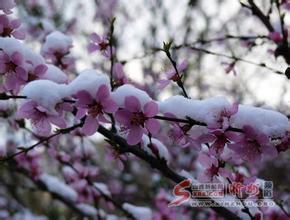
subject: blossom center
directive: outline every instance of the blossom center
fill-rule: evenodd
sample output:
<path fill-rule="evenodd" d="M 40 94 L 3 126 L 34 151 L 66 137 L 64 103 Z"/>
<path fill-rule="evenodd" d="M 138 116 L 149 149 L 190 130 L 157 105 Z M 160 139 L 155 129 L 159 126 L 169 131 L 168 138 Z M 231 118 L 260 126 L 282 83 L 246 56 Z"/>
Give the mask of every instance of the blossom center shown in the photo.
<path fill-rule="evenodd" d="M 5 62 L 7 72 L 16 72 L 16 69 L 17 65 L 11 61 L 10 61 L 6 63 Z"/>
<path fill-rule="evenodd" d="M 144 127 L 144 124 L 146 120 L 146 116 L 141 112 L 136 112 L 132 113 L 130 120 L 130 123 L 133 125 L 142 125 L 140 126 Z"/>
<path fill-rule="evenodd" d="M 11 37 L 11 33 L 13 32 L 13 29 L 9 27 L 5 27 L 4 29 L 3 27 L 2 37 Z"/>
<path fill-rule="evenodd" d="M 103 41 L 99 43 L 99 46 L 101 51 L 106 50 L 109 44 L 107 42 Z"/>
<path fill-rule="evenodd" d="M 176 75 L 173 75 L 170 79 L 175 82 L 179 81 L 180 80 L 180 76 L 178 74 L 174 74 Z"/>
<path fill-rule="evenodd" d="M 102 114 L 103 108 L 103 107 L 100 103 L 96 103 L 90 106 L 89 107 L 88 113 L 91 115 L 95 117 L 99 115 L 101 112 Z"/>

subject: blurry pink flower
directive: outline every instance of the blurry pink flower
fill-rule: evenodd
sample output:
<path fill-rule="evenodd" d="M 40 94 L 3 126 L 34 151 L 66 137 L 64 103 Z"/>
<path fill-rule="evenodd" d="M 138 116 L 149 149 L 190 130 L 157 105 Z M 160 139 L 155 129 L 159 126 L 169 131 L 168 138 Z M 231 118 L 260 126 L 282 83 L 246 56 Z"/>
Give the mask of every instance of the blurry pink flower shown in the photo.
<path fill-rule="evenodd" d="M 116 103 L 110 98 L 110 91 L 107 85 L 101 85 L 97 91 L 95 97 L 92 97 L 89 92 L 88 92 L 84 90 L 79 91 L 75 96 L 77 100 L 76 105 L 78 107 L 77 118 L 80 119 L 86 115 L 87 113 L 87 116 L 85 120 L 84 125 L 82 128 L 82 132 L 87 135 L 92 135 L 97 131 L 99 124 L 99 122 L 108 122 L 108 121 L 104 116 L 105 113 L 115 113 L 118 107 Z"/>
<path fill-rule="evenodd" d="M 232 181 L 230 182 L 241 183 L 244 185 L 248 185 L 255 182 L 256 178 L 255 176 L 249 177 L 247 177 L 241 173 L 237 172 L 236 173 L 232 173 L 229 178 Z"/>
<path fill-rule="evenodd" d="M 7 15 L 0 15 L 0 36 L 5 37 L 10 37 L 12 36 L 17 39 L 23 40 L 25 37 L 25 33 L 22 31 L 17 28 L 19 28 L 21 24 L 20 20 L 16 19 L 12 20 L 11 21 Z"/>
<path fill-rule="evenodd" d="M 113 147 L 109 146 L 110 148 L 107 152 L 106 155 L 106 159 L 109 161 L 116 161 L 117 165 L 120 170 L 123 170 L 124 169 L 124 165 L 123 161 L 126 161 L 127 159 L 127 157 L 123 154 L 121 154 L 117 151 L 113 149 L 112 148 Z"/>
<path fill-rule="evenodd" d="M 200 153 L 197 160 L 204 168 L 204 171 L 201 172 L 198 177 L 198 180 L 202 182 L 211 182 L 216 181 L 218 176 L 227 177 L 231 176 L 230 175 L 229 171 L 221 167 L 219 161 L 214 157 L 206 153 Z"/>
<path fill-rule="evenodd" d="M 239 104 L 236 102 L 229 107 L 225 108 L 220 112 L 218 120 L 214 123 L 208 124 L 208 126 L 207 127 L 212 130 L 221 129 L 224 131 L 229 128 L 230 124 L 230 118 L 238 112 Z"/>
<path fill-rule="evenodd" d="M 12 13 L 11 9 L 16 5 L 14 0 L 0 0 L 0 11 L 1 9 L 4 13 L 8 14 Z"/>
<path fill-rule="evenodd" d="M 281 142 L 275 146 L 278 152 L 283 152 L 289 149 L 289 145 L 290 133 L 287 133 L 281 140 Z"/>
<path fill-rule="evenodd" d="M 26 70 L 23 68 L 24 60 L 23 56 L 20 52 L 15 52 L 10 56 L 6 53 L 2 51 L 0 51 L 0 74 L 4 75 L 5 77 L 4 86 L 5 90 L 9 91 L 12 90 L 17 93 L 19 90 L 21 85 L 22 85 L 26 82 L 28 78 L 28 74 Z"/>
<path fill-rule="evenodd" d="M 290 2 L 287 2 L 283 4 L 283 5 L 286 10 L 290 10 Z"/>
<path fill-rule="evenodd" d="M 166 77 L 166 79 L 163 79 L 159 81 L 159 89 L 162 89 L 166 87 L 171 81 L 178 82 L 181 78 L 183 73 L 182 73 L 188 66 L 188 62 L 187 60 L 183 60 L 180 64 L 177 65 L 177 70 L 178 68 L 179 75 L 177 75 L 175 69 L 173 68 L 169 70 L 169 71 L 165 73 Z"/>
<path fill-rule="evenodd" d="M 42 173 L 41 162 L 42 158 L 40 153 L 38 152 L 40 151 L 32 150 L 25 154 L 21 154 L 16 157 L 15 158 L 16 161 L 18 166 L 25 169 L 28 173 L 33 179 L 37 179 Z"/>
<path fill-rule="evenodd" d="M 225 70 L 226 74 L 228 74 L 232 72 L 235 77 L 237 74 L 236 70 L 235 69 L 236 61 L 234 61 L 230 63 L 225 62 L 221 62 L 223 63 L 221 64 L 225 66 Z"/>
<path fill-rule="evenodd" d="M 104 56 L 108 58 L 111 57 L 111 54 L 109 41 L 107 36 L 101 36 L 95 33 L 92 33 L 90 37 L 90 41 L 91 41 L 88 46 L 88 51 L 91 53 L 97 50 L 99 50 L 102 54 Z M 114 54 L 114 51 L 113 52 Z"/>
<path fill-rule="evenodd" d="M 234 133 L 236 132 L 228 131 L 224 132 L 224 131 L 219 129 L 209 133 L 214 136 L 213 137 L 212 143 L 213 142 L 210 147 L 209 152 L 211 155 L 216 156 L 214 155 L 219 155 L 223 152 L 225 145 L 233 142 L 237 140 L 239 140 L 239 134 Z"/>
<path fill-rule="evenodd" d="M 268 36 L 269 38 L 270 39 L 276 43 L 278 43 L 282 42 L 283 39 L 282 34 L 276 31 L 272 32 L 270 32 Z"/>
<path fill-rule="evenodd" d="M 36 66 L 32 71 L 28 71 L 28 80 L 26 81 L 31 81 L 41 78 L 41 76 L 43 76 L 46 72 L 48 68 L 45 64 L 40 64 Z"/>
<path fill-rule="evenodd" d="M 125 84 L 128 83 L 128 80 L 125 74 L 123 69 L 123 65 L 120 63 L 115 63 L 113 67 L 113 72 L 114 82 L 116 86 L 120 86 Z"/>
<path fill-rule="evenodd" d="M 18 116 L 24 118 L 30 119 L 38 134 L 44 136 L 48 136 L 51 132 L 51 124 L 53 124 L 61 128 L 65 128 L 66 124 L 61 114 L 56 115 L 52 114 L 45 108 L 39 105 L 34 101 L 30 100 L 23 103 L 18 110 Z"/>
<path fill-rule="evenodd" d="M 238 140 L 234 143 L 228 145 L 230 149 L 231 149 L 241 156 L 244 160 L 255 162 L 256 161 L 260 161 L 263 154 L 267 154 L 273 156 L 277 155 L 277 151 L 275 147 L 271 144 L 269 138 L 264 134 L 256 130 L 252 127 L 248 125 L 246 125 L 242 128 L 244 133 L 240 135 L 240 140 Z"/>
<path fill-rule="evenodd" d="M 170 126 L 172 126 L 169 132 L 169 137 L 171 138 L 180 145 L 184 148 L 187 147 L 192 147 L 196 150 L 200 150 L 201 148 L 202 141 L 201 141 L 200 137 L 196 138 L 194 138 L 188 133 L 191 128 L 191 126 L 187 125 L 188 124 L 182 126 L 177 123 L 174 123 Z"/>
<path fill-rule="evenodd" d="M 129 131 L 127 138 L 127 144 L 134 145 L 140 142 L 142 138 L 143 133 L 145 133 L 145 127 L 147 131 L 154 135 L 159 131 L 160 125 L 157 120 L 153 118 L 158 112 L 158 105 L 154 101 L 150 101 L 146 103 L 142 109 L 140 101 L 136 97 L 132 96 L 127 96 L 125 99 L 125 108 L 117 111 L 115 116 L 117 121 Z"/>

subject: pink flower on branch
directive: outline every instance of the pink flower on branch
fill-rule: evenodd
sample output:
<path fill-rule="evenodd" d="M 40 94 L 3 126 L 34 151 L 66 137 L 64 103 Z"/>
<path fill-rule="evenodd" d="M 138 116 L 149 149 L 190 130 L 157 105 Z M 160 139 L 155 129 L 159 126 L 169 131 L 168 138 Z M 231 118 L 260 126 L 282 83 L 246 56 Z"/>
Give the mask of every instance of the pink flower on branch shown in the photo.
<path fill-rule="evenodd" d="M 26 82 L 28 78 L 28 74 L 25 68 L 24 67 L 24 58 L 22 54 L 18 52 L 15 52 L 10 55 L 2 51 L 0 51 L 0 74 L 5 76 L 4 77 L 4 89 L 7 91 L 12 91 L 16 93 L 18 93 L 19 90 L 21 85 L 22 85 Z"/>
<path fill-rule="evenodd" d="M 24 118 L 30 119 L 38 134 L 44 136 L 48 136 L 51 132 L 51 124 L 53 124 L 59 127 L 60 128 L 64 128 L 66 127 L 66 123 L 61 113 L 62 113 L 61 105 L 57 106 L 57 114 L 53 114 L 45 108 L 37 104 L 38 103 L 32 100 L 28 101 L 24 102 L 20 107 L 18 111 L 18 116 Z"/>
<path fill-rule="evenodd" d="M 246 124 L 243 128 L 243 134 L 241 134 L 239 140 L 236 140 L 236 142 L 228 145 L 230 149 L 231 149 L 241 156 L 244 160 L 249 161 L 255 162 L 256 161 L 260 161 L 262 157 L 262 155 L 269 155 L 273 156 L 277 155 L 277 150 L 270 142 L 270 140 L 268 136 L 256 130 L 252 127 Z"/>
<path fill-rule="evenodd" d="M 11 14 L 12 13 L 11 9 L 13 9 L 16 5 L 15 1 L 13 0 L 0 0 L 0 11 L 1 9 L 4 13 L 9 14 Z"/>
<path fill-rule="evenodd" d="M 150 101 L 145 104 L 143 109 L 139 100 L 134 96 L 127 96 L 125 99 L 125 107 L 117 111 L 115 115 L 117 120 L 125 129 L 129 131 L 127 138 L 128 144 L 133 145 L 137 144 L 141 141 L 143 133 L 149 132 L 154 135 L 159 131 L 160 125 L 157 120 L 153 118 L 158 112 L 158 105 L 154 101 Z"/>
<path fill-rule="evenodd" d="M 180 64 L 177 65 L 177 69 L 179 73 L 179 76 L 176 72 L 174 68 L 170 69 L 169 71 L 165 73 L 165 79 L 160 80 L 159 83 L 159 89 L 164 89 L 171 81 L 175 82 L 179 82 L 181 80 L 183 72 L 188 66 L 188 62 L 187 60 L 183 60 Z"/>
<path fill-rule="evenodd" d="M 116 103 L 110 98 L 110 91 L 108 87 L 104 84 L 99 87 L 96 94 L 93 98 L 90 93 L 85 90 L 79 91 L 75 96 L 77 100 L 76 105 L 78 109 L 77 118 L 80 119 L 87 115 L 85 119 L 84 125 L 82 128 L 82 132 L 87 135 L 93 135 L 97 130 L 100 122 L 109 122 L 105 117 L 105 113 L 115 113 L 118 107 Z"/>
<path fill-rule="evenodd" d="M 98 50 L 100 51 L 102 55 L 108 58 L 112 57 L 111 56 L 111 51 L 108 37 L 106 36 L 101 36 L 95 33 L 92 33 L 90 37 L 90 41 L 91 41 L 88 46 L 88 51 L 91 53 Z M 114 48 L 112 48 L 113 50 L 113 54 L 114 52 Z"/>
<path fill-rule="evenodd" d="M 7 15 L 0 15 L 0 36 L 5 37 L 9 37 L 13 36 L 14 38 L 22 40 L 25 38 L 25 34 L 23 31 L 19 30 L 19 28 L 21 24 L 20 20 L 16 19 L 11 20 Z"/>
<path fill-rule="evenodd" d="M 223 162 L 222 164 L 219 160 L 212 156 L 206 153 L 201 153 L 198 158 L 197 161 L 203 166 L 204 170 L 199 174 L 198 179 L 199 181 L 204 182 L 215 182 L 217 181 L 219 176 L 222 177 L 228 177 L 230 176 L 230 172 L 224 168 L 223 167 Z"/>

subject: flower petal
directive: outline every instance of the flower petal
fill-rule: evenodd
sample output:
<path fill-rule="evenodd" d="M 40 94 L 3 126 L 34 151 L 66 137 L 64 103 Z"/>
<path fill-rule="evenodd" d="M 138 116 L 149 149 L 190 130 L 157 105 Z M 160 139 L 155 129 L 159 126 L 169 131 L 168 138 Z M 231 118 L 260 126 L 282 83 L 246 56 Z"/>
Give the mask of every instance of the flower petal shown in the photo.
<path fill-rule="evenodd" d="M 86 91 L 86 90 L 82 90 L 78 92 L 77 93 L 75 96 L 77 100 L 78 98 L 76 105 L 76 106 L 83 107 L 87 107 L 87 105 L 91 104 L 93 101 L 93 99 L 89 92 Z"/>
<path fill-rule="evenodd" d="M 111 99 L 105 99 L 102 103 L 103 109 L 104 107 L 105 112 L 109 113 L 113 113 L 117 111 L 118 107 L 116 103 Z"/>
<path fill-rule="evenodd" d="M 84 124 L 82 128 L 82 131 L 84 134 L 89 136 L 94 134 L 97 130 L 99 125 L 98 124 L 97 120 L 93 117 L 92 116 L 88 116 L 86 119 Z"/>
<path fill-rule="evenodd" d="M 146 103 L 144 107 L 144 113 L 147 117 L 151 117 L 155 116 L 158 112 L 158 106 L 156 102 L 152 101 L 151 101 L 147 103 Z"/>
<path fill-rule="evenodd" d="M 115 117 L 117 121 L 118 122 L 123 125 L 127 126 L 131 125 L 130 124 L 131 113 L 129 111 L 122 109 L 120 110 L 118 110 L 115 115 Z"/>
<path fill-rule="evenodd" d="M 125 105 L 126 109 L 132 112 L 140 112 L 141 110 L 141 105 L 139 100 L 134 96 L 129 96 L 125 97 Z"/>
<path fill-rule="evenodd" d="M 100 86 L 97 91 L 96 96 L 96 100 L 100 102 L 101 102 L 106 99 L 110 96 L 110 92 L 108 86 L 104 84 Z"/>
<path fill-rule="evenodd" d="M 141 127 L 135 126 L 131 128 L 127 137 L 127 141 L 129 145 L 135 145 L 139 143 L 141 141 L 143 133 L 143 129 Z"/>
<path fill-rule="evenodd" d="M 149 132 L 154 135 L 155 134 L 157 134 L 160 128 L 160 124 L 158 120 L 154 119 L 149 119 L 145 121 L 145 125 Z"/>

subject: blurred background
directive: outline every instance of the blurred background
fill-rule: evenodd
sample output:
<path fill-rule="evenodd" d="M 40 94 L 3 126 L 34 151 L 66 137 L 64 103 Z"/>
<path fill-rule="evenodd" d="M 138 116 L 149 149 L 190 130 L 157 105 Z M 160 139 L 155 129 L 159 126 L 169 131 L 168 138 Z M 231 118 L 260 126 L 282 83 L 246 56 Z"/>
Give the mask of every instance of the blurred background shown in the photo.
<path fill-rule="evenodd" d="M 241 6 L 240 1 L 234 0 L 165 0 L 88 0 L 84 1 L 74 0 L 18 0 L 13 16 L 20 18 L 26 33 L 25 42 L 38 53 L 47 34 L 56 29 L 73 38 L 73 47 L 70 54 L 75 60 L 75 67 L 67 72 L 71 79 L 85 69 L 95 68 L 105 73 L 110 73 L 110 63 L 107 58 L 97 53 L 90 54 L 87 49 L 90 35 L 94 32 L 100 35 L 109 35 L 111 18 L 116 17 L 114 25 L 114 37 L 116 49 L 116 60 L 122 64 L 126 75 L 132 83 L 147 91 L 154 100 L 162 100 L 172 95 L 180 94 L 180 90 L 174 83 L 160 91 L 157 83 L 172 66 L 164 53 L 155 49 L 163 47 L 163 42 L 173 41 L 172 57 L 179 63 L 186 59 L 190 64 L 184 73 L 185 86 L 192 99 L 202 99 L 215 96 L 223 96 L 231 101 L 278 110 L 288 116 L 290 102 L 289 83 L 285 75 L 274 73 L 278 71 L 284 73 L 288 65 L 282 56 L 275 56 L 277 44 L 268 38 L 269 33 L 258 18 L 252 15 L 251 11 Z M 164 192 L 170 193 L 173 185 L 138 159 L 132 158 L 123 161 L 124 170 L 120 171 L 117 160 L 109 160 L 110 150 L 102 147 L 107 144 L 97 135 L 90 139 L 69 140 L 69 136 L 60 142 L 55 148 L 73 157 L 79 157 L 80 164 L 89 164 L 97 173 L 98 182 L 105 182 L 114 198 L 121 202 L 126 201 L 158 210 Z M 27 179 L 4 166 L 0 166 L 0 219 L 10 219 L 4 215 L 7 211 L 17 219 L 47 219 L 37 215 L 43 215 L 50 219 L 79 219 L 64 204 L 52 200 L 50 195 L 39 191 Z M 284 194 L 289 186 L 289 152 L 256 168 L 253 172 L 262 178 L 274 181 L 277 197 L 281 194 L 288 199 Z M 165 144 L 170 150 L 173 160 L 170 166 L 177 169 L 194 170 L 195 154 L 186 149 L 176 149 L 169 139 Z M 53 160 L 40 148 L 31 158 L 47 172 L 65 179 L 66 168 Z M 18 145 L 13 130 L 13 124 L 6 132 L 1 144 Z M 198 213 L 186 214 L 187 209 L 172 210 L 169 216 L 183 216 L 175 219 L 194 219 Z M 89 192 L 83 192 L 83 201 L 99 206 L 114 213 L 120 214 L 107 204 L 90 202 Z M 273 10 L 269 15 L 272 24 L 276 31 L 281 30 L 279 17 L 273 6 Z M 272 0 L 256 0 L 257 5 L 266 12 L 271 8 Z M 285 18 L 285 26 L 290 27 L 289 11 Z M 80 156 L 81 149 L 88 152 Z M 165 128 L 163 136 L 168 135 Z M 24 187 L 14 187 L 20 185 Z"/>

